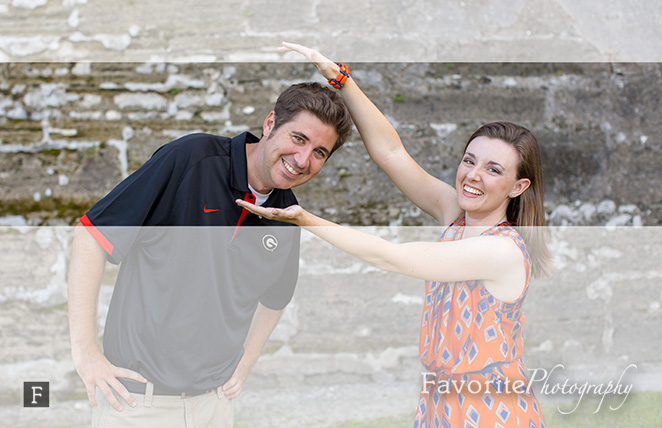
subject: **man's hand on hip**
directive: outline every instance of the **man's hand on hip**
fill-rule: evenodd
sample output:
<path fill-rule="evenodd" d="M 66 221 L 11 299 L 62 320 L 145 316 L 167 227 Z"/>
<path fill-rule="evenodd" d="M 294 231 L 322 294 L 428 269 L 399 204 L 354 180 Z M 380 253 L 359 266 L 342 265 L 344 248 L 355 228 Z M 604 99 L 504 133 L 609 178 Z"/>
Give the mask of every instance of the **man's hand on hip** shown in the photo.
<path fill-rule="evenodd" d="M 116 410 L 120 411 L 124 408 L 111 391 L 114 390 L 132 407 L 136 407 L 136 401 L 122 383 L 117 380 L 118 377 L 132 379 L 143 383 L 148 382 L 143 376 L 136 372 L 128 369 L 116 367 L 110 363 L 100 351 L 96 350 L 88 353 L 80 353 L 78 358 L 74 359 L 75 368 L 85 385 L 89 401 L 93 408 L 97 406 L 95 389 L 98 387 L 108 401 Z"/>
<path fill-rule="evenodd" d="M 240 362 L 232 376 L 222 387 L 222 389 L 226 397 L 231 400 L 236 398 L 242 393 L 243 385 L 248 375 L 250 368 L 247 370 L 245 370 Z"/>

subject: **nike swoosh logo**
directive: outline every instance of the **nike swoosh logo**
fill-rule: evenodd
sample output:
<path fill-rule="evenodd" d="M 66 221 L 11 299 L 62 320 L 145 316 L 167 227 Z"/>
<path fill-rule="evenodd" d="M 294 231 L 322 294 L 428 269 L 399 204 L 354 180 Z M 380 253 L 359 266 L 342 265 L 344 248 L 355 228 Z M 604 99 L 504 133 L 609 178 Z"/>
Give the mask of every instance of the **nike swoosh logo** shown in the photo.
<path fill-rule="evenodd" d="M 207 213 L 220 211 L 220 209 L 208 209 L 206 205 L 203 209 L 204 212 Z"/>

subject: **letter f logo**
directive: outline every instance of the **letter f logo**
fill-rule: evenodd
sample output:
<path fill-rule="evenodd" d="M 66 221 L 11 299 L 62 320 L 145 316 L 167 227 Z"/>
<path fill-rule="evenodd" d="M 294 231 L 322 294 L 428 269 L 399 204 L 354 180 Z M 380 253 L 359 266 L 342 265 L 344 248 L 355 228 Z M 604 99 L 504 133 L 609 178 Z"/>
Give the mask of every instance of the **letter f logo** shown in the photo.
<path fill-rule="evenodd" d="M 49 382 L 24 382 L 24 407 L 49 407 Z"/>

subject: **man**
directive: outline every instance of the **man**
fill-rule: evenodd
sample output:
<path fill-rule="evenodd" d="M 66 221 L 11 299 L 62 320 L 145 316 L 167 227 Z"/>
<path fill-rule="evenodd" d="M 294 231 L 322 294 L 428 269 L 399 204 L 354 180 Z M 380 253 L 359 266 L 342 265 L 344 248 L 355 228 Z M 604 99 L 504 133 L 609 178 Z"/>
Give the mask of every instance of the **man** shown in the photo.
<path fill-rule="evenodd" d="M 162 427 L 207 426 L 232 427 L 233 415 L 229 400 L 239 396 L 246 378 L 294 291 L 298 266 L 298 229 L 253 215 L 235 204 L 236 198 L 282 208 L 297 203 L 291 189 L 308 181 L 318 173 L 331 154 L 343 144 L 351 132 L 350 114 L 338 94 L 314 82 L 291 86 L 279 96 L 273 111 L 266 117 L 260 139 L 247 132 L 232 139 L 204 134 L 188 135 L 159 148 L 147 162 L 89 210 L 75 231 L 69 277 L 69 314 L 73 362 L 86 387 L 93 411 L 93 426 L 157 426 Z M 106 259 L 114 263 L 122 263 L 108 313 L 102 354 L 95 340 L 96 301 Z M 189 228 L 185 226 L 230 226 Z"/>

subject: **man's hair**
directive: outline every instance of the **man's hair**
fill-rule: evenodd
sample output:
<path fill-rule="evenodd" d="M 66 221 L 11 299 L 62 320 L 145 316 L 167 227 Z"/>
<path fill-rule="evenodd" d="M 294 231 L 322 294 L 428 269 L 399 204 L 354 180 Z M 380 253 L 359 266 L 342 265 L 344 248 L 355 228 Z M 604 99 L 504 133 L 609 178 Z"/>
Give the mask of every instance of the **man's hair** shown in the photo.
<path fill-rule="evenodd" d="M 279 95 L 274 108 L 275 118 L 274 130 L 293 119 L 298 113 L 305 111 L 315 115 L 321 122 L 334 127 L 338 136 L 331 153 L 341 147 L 349 137 L 351 133 L 352 123 L 349 111 L 340 95 L 316 82 L 306 82 L 291 86 Z"/>

